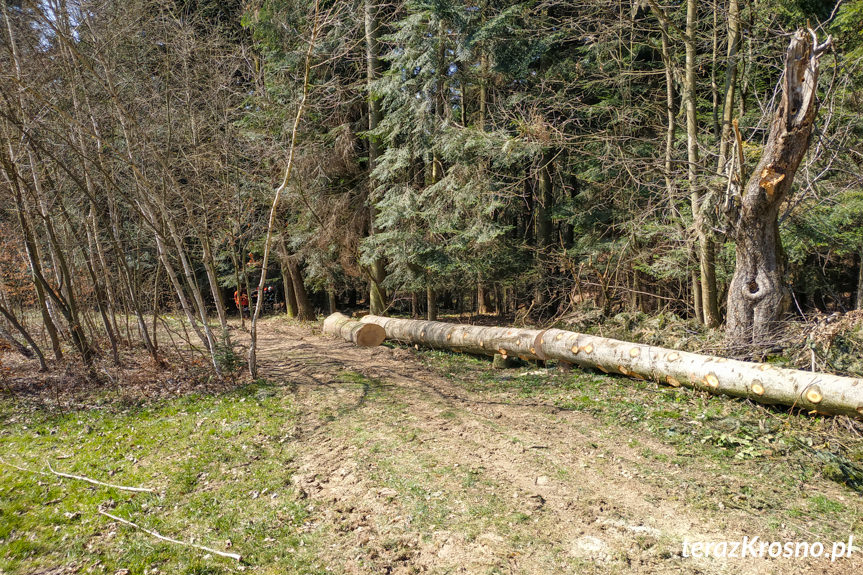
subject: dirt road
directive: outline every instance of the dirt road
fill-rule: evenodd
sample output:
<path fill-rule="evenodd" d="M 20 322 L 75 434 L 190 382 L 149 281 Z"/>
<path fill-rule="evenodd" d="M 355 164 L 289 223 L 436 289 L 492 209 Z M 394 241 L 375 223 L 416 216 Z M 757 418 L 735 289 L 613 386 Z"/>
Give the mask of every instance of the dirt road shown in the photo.
<path fill-rule="evenodd" d="M 362 573 L 851 573 L 863 566 L 863 551 L 857 550 L 850 559 L 742 558 L 682 558 L 684 542 L 742 541 L 745 536 L 766 541 L 819 541 L 824 531 L 791 511 L 808 492 L 823 493 L 845 506 L 842 518 L 824 518 L 848 526 L 847 534 L 861 527 L 861 498 L 839 485 L 819 478 L 805 478 L 795 488 L 779 487 L 763 463 L 743 461 L 724 466 L 708 458 L 689 458 L 654 434 L 638 433 L 624 423 L 612 424 L 584 411 L 560 409 L 550 402 L 499 389 L 463 385 L 412 350 L 386 348 L 361 349 L 324 337 L 311 329 L 272 319 L 261 332 L 259 357 L 263 377 L 293 385 L 300 413 L 292 436 L 303 448 L 293 482 L 307 499 L 312 518 L 304 528 L 319 531 L 328 543 L 328 558 L 338 571 Z M 768 513 L 750 505 L 734 507 L 728 493 L 743 492 L 772 502 Z"/>

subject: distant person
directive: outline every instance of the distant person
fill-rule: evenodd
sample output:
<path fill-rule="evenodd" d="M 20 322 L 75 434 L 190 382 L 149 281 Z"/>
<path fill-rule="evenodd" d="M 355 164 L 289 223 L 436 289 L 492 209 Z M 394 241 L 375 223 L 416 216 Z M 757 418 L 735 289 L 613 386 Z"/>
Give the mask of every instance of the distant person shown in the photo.
<path fill-rule="evenodd" d="M 240 312 L 241 316 L 246 315 L 248 308 L 249 304 L 249 300 L 248 296 L 244 290 L 237 290 L 234 295 L 235 303 L 237 307 Z"/>

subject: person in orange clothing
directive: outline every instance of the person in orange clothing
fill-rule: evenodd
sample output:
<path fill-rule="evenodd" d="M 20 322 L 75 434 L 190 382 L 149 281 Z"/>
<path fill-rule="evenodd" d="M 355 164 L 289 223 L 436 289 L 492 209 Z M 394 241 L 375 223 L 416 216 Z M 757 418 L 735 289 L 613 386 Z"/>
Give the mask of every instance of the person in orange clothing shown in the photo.
<path fill-rule="evenodd" d="M 245 315 L 248 309 L 249 301 L 248 296 L 245 291 L 241 291 L 237 290 L 234 295 L 235 303 L 242 316 Z"/>

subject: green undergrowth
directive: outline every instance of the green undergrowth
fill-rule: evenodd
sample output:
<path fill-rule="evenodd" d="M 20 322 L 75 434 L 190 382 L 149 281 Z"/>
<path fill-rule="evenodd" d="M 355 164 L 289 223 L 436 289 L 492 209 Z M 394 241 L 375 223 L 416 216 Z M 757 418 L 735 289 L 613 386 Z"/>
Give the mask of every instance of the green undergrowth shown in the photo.
<path fill-rule="evenodd" d="M 0 482 L 0 573 L 32 573 L 70 566 L 81 572 L 190 574 L 247 572 L 264 573 L 318 573 L 325 569 L 315 561 L 316 532 L 305 527 L 307 512 L 290 483 L 296 449 L 291 440 L 297 416 L 293 399 L 285 388 L 260 381 L 220 395 L 193 395 L 147 404 L 56 413 L 37 411 L 22 415 L 20 408 L 8 400 L 0 402 Z M 98 513 L 100 509 L 168 537 L 242 555 L 241 562 L 163 541 Z M 149 487 L 158 493 L 136 493 L 57 477 L 48 471 L 49 463 L 55 470 L 117 485 Z"/>
<path fill-rule="evenodd" d="M 558 328 L 604 337 L 695 352 L 721 346 L 721 333 L 707 328 L 694 320 L 686 320 L 672 313 L 666 312 L 649 315 L 641 312 L 621 312 L 609 317 L 603 315 L 599 309 L 589 307 L 577 313 L 562 319 Z"/>

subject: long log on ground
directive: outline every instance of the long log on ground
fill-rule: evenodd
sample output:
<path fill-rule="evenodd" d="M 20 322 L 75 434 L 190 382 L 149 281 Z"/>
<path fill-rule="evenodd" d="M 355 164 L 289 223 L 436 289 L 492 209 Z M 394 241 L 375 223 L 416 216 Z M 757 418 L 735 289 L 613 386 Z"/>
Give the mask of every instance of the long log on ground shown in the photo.
<path fill-rule="evenodd" d="M 520 343 L 519 350 L 529 341 L 527 359 L 551 359 L 640 379 L 648 379 L 675 387 L 684 386 L 714 393 L 746 398 L 760 403 L 786 405 L 820 413 L 863 417 L 863 379 L 781 368 L 765 363 L 754 363 L 686 352 L 555 329 L 543 331 L 473 326 L 367 316 L 361 321 L 382 326 L 388 339 L 436 348 L 491 355 L 513 343 L 513 336 Z M 494 334 L 513 333 L 501 342 L 495 339 Z"/>
<path fill-rule="evenodd" d="M 375 347 L 380 345 L 384 340 L 386 336 L 385 331 L 382 327 L 371 323 L 362 323 L 358 320 L 354 320 L 340 313 L 336 312 L 327 317 L 323 323 L 323 333 L 335 337 L 339 337 L 360 347 Z"/>
<path fill-rule="evenodd" d="M 380 326 L 385 330 L 387 339 L 409 344 L 415 344 L 437 349 L 447 349 L 459 352 L 491 356 L 498 354 L 507 357 L 517 357 L 524 360 L 536 360 L 541 358 L 536 351 L 536 342 L 542 331 L 516 328 L 476 326 L 433 321 L 409 320 L 368 315 L 362 318 L 361 322 Z"/>

